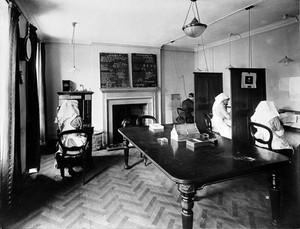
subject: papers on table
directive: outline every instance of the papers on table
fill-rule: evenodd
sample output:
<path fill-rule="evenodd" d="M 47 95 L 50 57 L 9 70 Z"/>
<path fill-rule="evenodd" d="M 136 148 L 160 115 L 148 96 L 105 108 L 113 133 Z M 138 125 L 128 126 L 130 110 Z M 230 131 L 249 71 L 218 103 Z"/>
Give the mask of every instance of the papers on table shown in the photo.
<path fill-rule="evenodd" d="M 153 124 L 149 124 L 149 130 L 153 131 L 154 132 L 160 132 L 164 130 L 164 126 L 158 123 L 151 123 Z"/>
<path fill-rule="evenodd" d="M 174 124 L 173 128 L 171 132 L 171 138 L 177 141 L 184 141 L 188 139 L 199 138 L 200 138 L 200 133 L 195 123 L 187 123 L 183 124 Z"/>

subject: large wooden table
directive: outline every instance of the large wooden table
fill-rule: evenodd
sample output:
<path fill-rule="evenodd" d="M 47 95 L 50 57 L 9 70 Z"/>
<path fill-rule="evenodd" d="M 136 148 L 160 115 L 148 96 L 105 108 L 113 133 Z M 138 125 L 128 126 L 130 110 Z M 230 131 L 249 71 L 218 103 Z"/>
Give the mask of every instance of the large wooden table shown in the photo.
<path fill-rule="evenodd" d="M 129 150 L 128 146 L 129 142 L 142 152 L 145 156 L 167 176 L 178 185 L 178 189 L 181 195 L 181 200 L 182 212 L 181 210 L 183 228 L 192 228 L 193 224 L 193 213 L 192 209 L 194 204 L 193 199 L 197 191 L 207 185 L 233 179 L 258 173 L 270 172 L 270 196 L 272 212 L 272 223 L 277 226 L 279 219 L 280 204 L 279 173 L 281 167 L 288 165 L 289 161 L 287 157 L 273 152 L 250 145 L 237 145 L 232 140 L 216 136 L 218 140 L 218 145 L 202 146 L 193 151 L 187 148 L 185 144 L 179 144 L 170 138 L 171 124 L 166 124 L 163 132 L 154 133 L 147 128 L 149 127 L 131 127 L 121 128 L 117 131 L 123 135 L 125 144 L 124 154 L 125 160 L 125 168 L 129 170 L 128 159 Z M 165 136 L 168 140 L 168 143 L 160 143 L 157 139 Z"/>

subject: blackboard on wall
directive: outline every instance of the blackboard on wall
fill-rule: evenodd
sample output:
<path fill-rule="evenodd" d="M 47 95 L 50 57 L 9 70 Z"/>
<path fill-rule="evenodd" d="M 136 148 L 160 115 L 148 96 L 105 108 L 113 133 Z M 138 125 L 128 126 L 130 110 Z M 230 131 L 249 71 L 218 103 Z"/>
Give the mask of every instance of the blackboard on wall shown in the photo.
<path fill-rule="evenodd" d="M 132 53 L 132 79 L 133 87 L 156 87 L 157 85 L 157 59 L 155 54 L 142 54 Z"/>
<path fill-rule="evenodd" d="M 101 88 L 119 88 L 130 87 L 129 75 L 128 54 L 110 53 L 100 53 L 100 80 Z"/>

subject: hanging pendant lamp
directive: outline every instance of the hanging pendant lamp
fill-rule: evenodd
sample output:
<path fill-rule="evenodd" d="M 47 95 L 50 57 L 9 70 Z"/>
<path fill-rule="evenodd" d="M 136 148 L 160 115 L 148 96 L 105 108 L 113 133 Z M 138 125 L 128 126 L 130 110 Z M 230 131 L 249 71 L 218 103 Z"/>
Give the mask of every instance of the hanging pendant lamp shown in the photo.
<path fill-rule="evenodd" d="M 283 63 L 285 67 L 286 66 L 289 65 L 290 62 L 294 62 L 295 61 L 291 59 L 287 56 L 286 56 L 277 63 Z"/>
<path fill-rule="evenodd" d="M 286 23 L 285 24 L 285 45 L 284 43 L 285 47 L 285 53 L 286 53 L 285 57 L 278 62 L 278 63 L 282 63 L 285 65 L 283 66 L 288 66 L 290 62 L 291 62 L 295 61 L 293 60 L 287 56 L 287 20 L 288 16 L 286 13 L 284 16 L 283 14 L 283 19 L 284 19 Z"/>
<path fill-rule="evenodd" d="M 188 36 L 194 38 L 198 37 L 204 32 L 207 27 L 207 25 L 200 22 L 200 18 L 198 9 L 197 4 L 197 0 L 191 0 L 191 1 L 185 20 L 182 29 L 185 33 Z M 194 17 L 190 23 L 186 24 L 187 19 L 189 15 L 191 9 L 191 7 L 194 13 Z M 196 14 L 195 12 L 196 10 Z"/>
<path fill-rule="evenodd" d="M 69 72 L 73 72 L 80 71 L 76 66 L 75 57 L 75 45 L 76 47 L 75 42 L 75 29 L 77 22 L 73 22 L 72 25 L 73 29 L 71 42 L 72 46 L 72 65 L 73 65 L 71 69 L 70 68 Z"/>

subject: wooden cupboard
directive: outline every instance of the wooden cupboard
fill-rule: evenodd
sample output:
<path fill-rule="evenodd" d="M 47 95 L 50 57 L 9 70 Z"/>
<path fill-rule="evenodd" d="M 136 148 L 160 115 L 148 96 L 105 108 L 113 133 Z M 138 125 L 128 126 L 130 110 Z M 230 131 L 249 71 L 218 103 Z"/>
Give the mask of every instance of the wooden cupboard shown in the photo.
<path fill-rule="evenodd" d="M 222 73 L 212 72 L 198 72 L 194 74 L 194 110 L 195 122 L 199 130 L 205 130 L 206 128 L 204 118 L 204 114 L 212 114 L 212 107 L 216 96 L 222 92 L 223 92 L 223 84 Z"/>
<path fill-rule="evenodd" d="M 258 103 L 263 100 L 266 100 L 266 82 L 265 69 L 259 68 L 230 68 L 231 88 L 231 93 L 230 100 L 231 98 L 232 126 L 232 140 L 240 142 L 246 142 L 250 140 L 248 125 L 250 118 L 253 114 Z M 249 79 L 246 77 L 249 76 Z"/>

